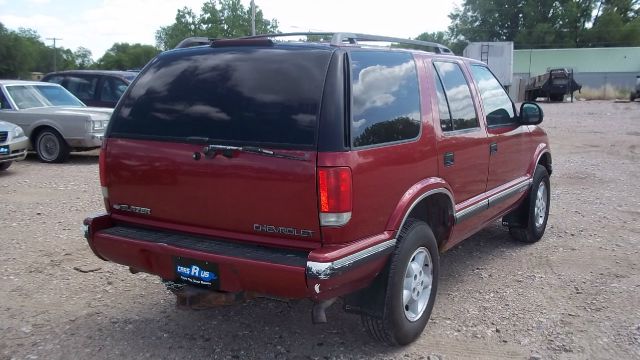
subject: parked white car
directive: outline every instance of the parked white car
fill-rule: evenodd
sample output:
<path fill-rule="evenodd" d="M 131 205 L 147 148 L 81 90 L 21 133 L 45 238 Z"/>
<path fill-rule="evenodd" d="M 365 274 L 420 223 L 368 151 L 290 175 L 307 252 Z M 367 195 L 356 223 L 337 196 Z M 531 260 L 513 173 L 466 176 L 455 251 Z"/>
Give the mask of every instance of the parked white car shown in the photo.
<path fill-rule="evenodd" d="M 29 140 L 25 135 L 22 129 L 17 125 L 2 121 L 0 121 L 0 171 L 7 170 L 13 162 L 22 160 L 26 157 L 29 144 Z"/>
<path fill-rule="evenodd" d="M 58 163 L 66 161 L 70 151 L 82 151 L 94 149 L 101 146 L 104 131 L 111 115 L 112 109 L 88 107 L 59 84 L 13 80 L 0 80 L 0 120 L 15 124 L 21 127 L 31 142 L 31 148 L 35 151 L 42 162 L 51 163 Z"/>

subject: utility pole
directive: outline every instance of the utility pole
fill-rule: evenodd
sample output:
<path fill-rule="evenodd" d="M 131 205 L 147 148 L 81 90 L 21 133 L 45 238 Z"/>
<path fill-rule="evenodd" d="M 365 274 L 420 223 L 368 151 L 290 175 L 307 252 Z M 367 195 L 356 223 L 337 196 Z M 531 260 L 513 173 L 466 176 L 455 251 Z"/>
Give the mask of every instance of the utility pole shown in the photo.
<path fill-rule="evenodd" d="M 59 40 L 63 40 L 60 38 L 53 37 L 51 38 L 47 38 L 47 40 L 52 40 L 53 42 L 54 55 L 53 70 L 54 72 L 57 71 L 57 54 L 56 41 Z"/>
<path fill-rule="evenodd" d="M 252 23 L 252 35 L 254 36 L 256 35 L 255 26 L 255 15 L 256 13 L 255 8 L 255 4 L 254 0 L 251 0 L 251 11 L 252 19 L 251 17 Z"/>

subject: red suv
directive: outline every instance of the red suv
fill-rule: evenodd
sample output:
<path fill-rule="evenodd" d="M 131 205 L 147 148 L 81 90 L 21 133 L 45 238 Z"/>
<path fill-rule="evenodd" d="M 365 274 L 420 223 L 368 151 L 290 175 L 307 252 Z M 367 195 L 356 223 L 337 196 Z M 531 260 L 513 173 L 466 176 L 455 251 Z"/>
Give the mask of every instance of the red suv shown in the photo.
<path fill-rule="evenodd" d="M 500 218 L 517 240 L 531 243 L 540 239 L 545 231 L 549 208 L 551 160 L 547 136 L 538 125 L 544 116 L 538 104 L 527 102 L 517 109 L 485 63 L 455 56 L 438 44 L 368 35 L 336 33 L 314 35 L 332 40 L 326 43 L 274 41 L 283 34 L 228 40 L 211 40 L 211 44 L 167 51 L 150 62 L 128 89 L 112 115 L 100 156 L 100 179 L 107 213 L 84 220 L 87 240 L 97 257 L 162 277 L 170 287 L 236 299 L 249 294 L 314 300 L 313 321 L 326 322 L 324 309 L 341 296 L 345 310 L 361 314 L 366 328 L 376 338 L 391 345 L 406 344 L 419 337 L 430 316 L 438 284 L 439 254 Z M 371 40 L 396 44 L 390 47 L 363 45 Z M 424 45 L 434 52 L 416 50 Z"/>

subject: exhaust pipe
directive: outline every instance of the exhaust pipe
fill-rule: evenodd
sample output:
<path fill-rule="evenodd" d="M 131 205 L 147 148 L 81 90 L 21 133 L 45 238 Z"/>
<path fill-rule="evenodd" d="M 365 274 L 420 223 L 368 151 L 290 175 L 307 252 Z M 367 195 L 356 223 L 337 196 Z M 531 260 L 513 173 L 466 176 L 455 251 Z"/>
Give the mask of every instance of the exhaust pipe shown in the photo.
<path fill-rule="evenodd" d="M 312 310 L 312 320 L 313 324 L 318 324 L 327 323 L 326 311 L 338 298 L 332 298 L 330 299 L 314 303 Z"/>

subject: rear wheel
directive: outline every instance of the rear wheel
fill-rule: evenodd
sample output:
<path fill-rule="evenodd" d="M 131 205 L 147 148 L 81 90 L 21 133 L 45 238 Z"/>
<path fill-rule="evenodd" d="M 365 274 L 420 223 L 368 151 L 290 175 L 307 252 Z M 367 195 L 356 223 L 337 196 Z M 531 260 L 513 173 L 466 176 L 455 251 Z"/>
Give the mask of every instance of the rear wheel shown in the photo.
<path fill-rule="evenodd" d="M 630 95 L 630 101 L 633 102 L 635 100 L 636 96 L 637 95 L 633 92 L 631 92 Z"/>
<path fill-rule="evenodd" d="M 401 231 L 395 251 L 390 260 L 387 287 L 384 295 L 384 307 L 381 318 L 367 314 L 362 315 L 363 324 L 371 336 L 380 341 L 392 346 L 408 344 L 420 336 L 428 321 L 435 301 L 438 280 L 439 258 L 437 243 L 432 231 L 425 222 L 410 218 Z"/>
<path fill-rule="evenodd" d="M 564 95 L 562 94 L 552 94 L 549 96 L 550 100 L 551 101 L 558 102 L 562 102 L 564 99 Z"/>
<path fill-rule="evenodd" d="M 70 150 L 66 142 L 58 132 L 52 129 L 46 129 L 39 132 L 36 138 L 35 146 L 34 146 L 40 161 L 47 163 L 60 163 L 65 162 L 68 158 Z"/>
<path fill-rule="evenodd" d="M 8 169 L 11 166 L 12 162 L 3 162 L 5 163 L 0 163 L 0 171 L 4 171 Z"/>
<path fill-rule="evenodd" d="M 526 226 L 510 227 L 509 230 L 512 237 L 519 241 L 527 243 L 534 243 L 541 239 L 545 231 L 549 213 L 550 197 L 550 184 L 548 172 L 544 166 L 538 164 L 534 175 L 532 187 L 528 196 L 528 200 L 521 206 L 528 206 Z"/>

